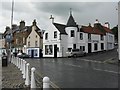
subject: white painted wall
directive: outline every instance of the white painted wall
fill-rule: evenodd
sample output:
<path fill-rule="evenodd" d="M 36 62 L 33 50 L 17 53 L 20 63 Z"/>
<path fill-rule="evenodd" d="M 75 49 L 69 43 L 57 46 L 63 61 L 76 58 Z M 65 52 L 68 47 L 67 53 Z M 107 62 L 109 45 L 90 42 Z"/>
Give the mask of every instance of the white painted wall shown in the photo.
<path fill-rule="evenodd" d="M 114 41 L 115 43 L 114 39 L 114 35 L 110 33 L 107 33 L 106 36 L 106 48 L 107 50 L 112 49 L 114 49 Z"/>
<path fill-rule="evenodd" d="M 29 35 L 29 37 L 28 35 L 26 42 L 27 40 L 26 46 L 29 47 L 36 47 L 35 45 L 35 41 L 39 42 L 38 43 L 38 46 L 37 47 L 41 48 L 42 50 L 42 39 L 40 39 L 40 36 L 36 33 L 35 28 L 36 30 L 36 26 L 33 26 L 32 29 L 31 33 Z M 30 46 L 28 46 L 28 42 L 30 42 Z M 37 39 L 36 37 L 37 35 Z"/>
<path fill-rule="evenodd" d="M 61 47 L 60 41 L 61 43 L 60 38 L 60 32 L 54 27 L 55 28 L 51 30 L 51 29 L 45 31 L 43 37 L 43 57 L 54 57 L 54 46 L 56 43 L 58 48 L 59 48 L 59 52 L 57 52 L 57 57 L 61 57 L 62 54 Z M 45 45 L 52 45 L 53 46 L 52 50 L 53 48 L 52 52 L 53 50 L 53 54 L 51 55 L 46 55 L 45 52 Z M 54 31 L 57 31 L 57 38 L 54 38 Z M 48 38 L 49 39 L 45 40 L 45 36 L 47 32 L 48 34 Z"/>
<path fill-rule="evenodd" d="M 72 45 L 77 43 L 78 34 L 77 33 L 77 28 L 75 27 L 67 27 L 65 30 L 68 35 L 67 38 L 68 36 L 68 42 L 67 40 L 68 46 L 68 47 Z M 75 37 L 71 37 L 71 30 L 74 30 L 75 34 Z"/>

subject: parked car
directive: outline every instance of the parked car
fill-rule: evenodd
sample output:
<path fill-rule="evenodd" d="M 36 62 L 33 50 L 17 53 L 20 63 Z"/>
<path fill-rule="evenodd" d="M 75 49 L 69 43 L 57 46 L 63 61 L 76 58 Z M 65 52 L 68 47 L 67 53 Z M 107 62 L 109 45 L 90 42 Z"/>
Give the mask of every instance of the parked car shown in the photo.
<path fill-rule="evenodd" d="M 20 58 L 29 58 L 31 56 L 25 53 L 23 53 L 21 54 L 16 55 Z"/>
<path fill-rule="evenodd" d="M 86 54 L 87 53 L 79 49 L 73 49 L 70 51 L 66 52 L 68 58 L 69 57 L 74 57 L 85 56 Z"/>

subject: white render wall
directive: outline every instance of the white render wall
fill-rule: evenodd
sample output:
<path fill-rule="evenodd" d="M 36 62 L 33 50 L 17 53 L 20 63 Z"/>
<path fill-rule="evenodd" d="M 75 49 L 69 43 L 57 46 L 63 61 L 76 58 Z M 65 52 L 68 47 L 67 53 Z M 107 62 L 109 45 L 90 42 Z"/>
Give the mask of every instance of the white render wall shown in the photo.
<path fill-rule="evenodd" d="M 38 46 L 36 47 L 42 48 L 41 41 L 39 40 L 41 40 L 39 35 L 37 34 L 35 30 L 36 28 L 36 26 L 34 26 L 33 25 L 32 30 L 29 36 L 27 37 L 27 41 L 26 46 L 29 47 L 35 47 L 35 41 L 37 41 Z M 30 46 L 28 46 L 28 42 L 30 42 Z M 37 39 L 36 37 L 37 35 Z M 30 37 L 30 38 L 29 39 L 29 37 Z"/>
<path fill-rule="evenodd" d="M 114 41 L 115 43 L 114 39 L 114 35 L 110 33 L 107 33 L 106 36 L 106 48 L 107 50 L 114 49 Z"/>
<path fill-rule="evenodd" d="M 54 57 L 54 45 L 57 44 L 58 49 L 59 47 L 59 52 L 57 52 L 57 57 L 63 57 L 61 56 L 62 54 L 61 46 L 59 45 L 61 45 L 60 40 L 60 32 L 56 29 L 53 30 L 47 30 L 44 32 L 43 39 L 43 57 Z M 45 45 L 52 45 L 53 48 L 52 49 L 53 52 L 52 55 L 46 55 L 45 52 Z M 54 38 L 54 31 L 57 31 L 57 38 Z M 48 33 L 48 38 L 49 39 L 45 40 L 45 34 Z"/>
<path fill-rule="evenodd" d="M 77 28 L 75 27 L 67 27 L 65 30 L 68 35 L 67 34 L 68 40 L 67 42 L 69 47 L 70 44 L 76 44 L 77 43 L 77 39 L 78 35 L 77 32 Z M 74 30 L 75 34 L 75 37 L 71 37 L 71 30 Z"/>

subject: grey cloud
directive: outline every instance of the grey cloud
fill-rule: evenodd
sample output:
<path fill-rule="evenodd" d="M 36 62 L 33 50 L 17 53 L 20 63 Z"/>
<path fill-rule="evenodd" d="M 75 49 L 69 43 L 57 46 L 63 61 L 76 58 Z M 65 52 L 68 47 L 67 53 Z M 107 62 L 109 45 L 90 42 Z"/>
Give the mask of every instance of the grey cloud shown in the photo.
<path fill-rule="evenodd" d="M 115 10 L 117 5 L 117 1 L 116 3 L 110 2 L 112 3 L 98 2 L 15 2 L 14 11 L 14 22 L 19 24 L 20 20 L 25 20 L 28 25 L 31 25 L 34 18 L 35 19 L 36 19 L 38 23 L 38 24 L 42 29 L 46 29 L 46 27 L 50 21 L 49 18 L 49 17 L 51 14 L 55 17 L 55 21 L 58 22 L 62 23 L 66 23 L 69 16 L 70 8 L 72 8 L 73 17 L 74 17 L 76 22 L 79 24 L 88 25 L 88 23 L 92 23 L 93 24 L 96 18 L 99 19 L 100 22 L 104 23 L 105 21 L 109 21 L 112 27 L 116 25 L 117 23 L 117 11 Z M 6 20 L 10 20 L 11 8 L 11 3 L 7 2 L 3 2 L 5 3 L 2 3 L 2 14 Z M 7 23 L 6 25 L 8 25 Z"/>

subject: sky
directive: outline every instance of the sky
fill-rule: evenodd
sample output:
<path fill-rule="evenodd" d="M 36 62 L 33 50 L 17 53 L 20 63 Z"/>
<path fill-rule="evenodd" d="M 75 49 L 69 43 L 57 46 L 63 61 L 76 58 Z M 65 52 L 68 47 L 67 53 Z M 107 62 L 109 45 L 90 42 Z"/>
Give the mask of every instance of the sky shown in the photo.
<path fill-rule="evenodd" d="M 78 25 L 88 25 L 90 22 L 92 26 L 97 18 L 101 24 L 104 25 L 105 22 L 109 22 L 110 24 L 110 28 L 112 28 L 118 24 L 118 10 L 116 10 L 118 7 L 118 0 L 111 0 L 111 3 L 110 0 L 105 0 L 102 2 L 101 2 L 102 0 L 97 0 L 97 3 L 96 0 L 90 0 L 88 3 L 88 0 L 81 1 L 79 0 L 57 0 L 57 2 L 56 2 L 53 0 L 18 0 L 14 0 L 14 5 L 13 20 L 13 24 L 15 24 L 19 25 L 19 21 L 24 20 L 27 27 L 28 26 L 32 25 L 33 20 L 36 19 L 38 27 L 41 29 L 45 30 L 50 29 L 50 22 L 51 24 L 50 15 L 52 15 L 55 19 L 53 20 L 57 23 L 66 24 L 70 14 L 70 8 L 72 8 L 72 14 L 75 20 Z M 11 6 L 12 0 L 3 0 L 1 1 L 0 2 L 0 21 L 0 32 L 4 32 L 6 26 L 11 26 L 11 10 L 12 4 Z"/>

